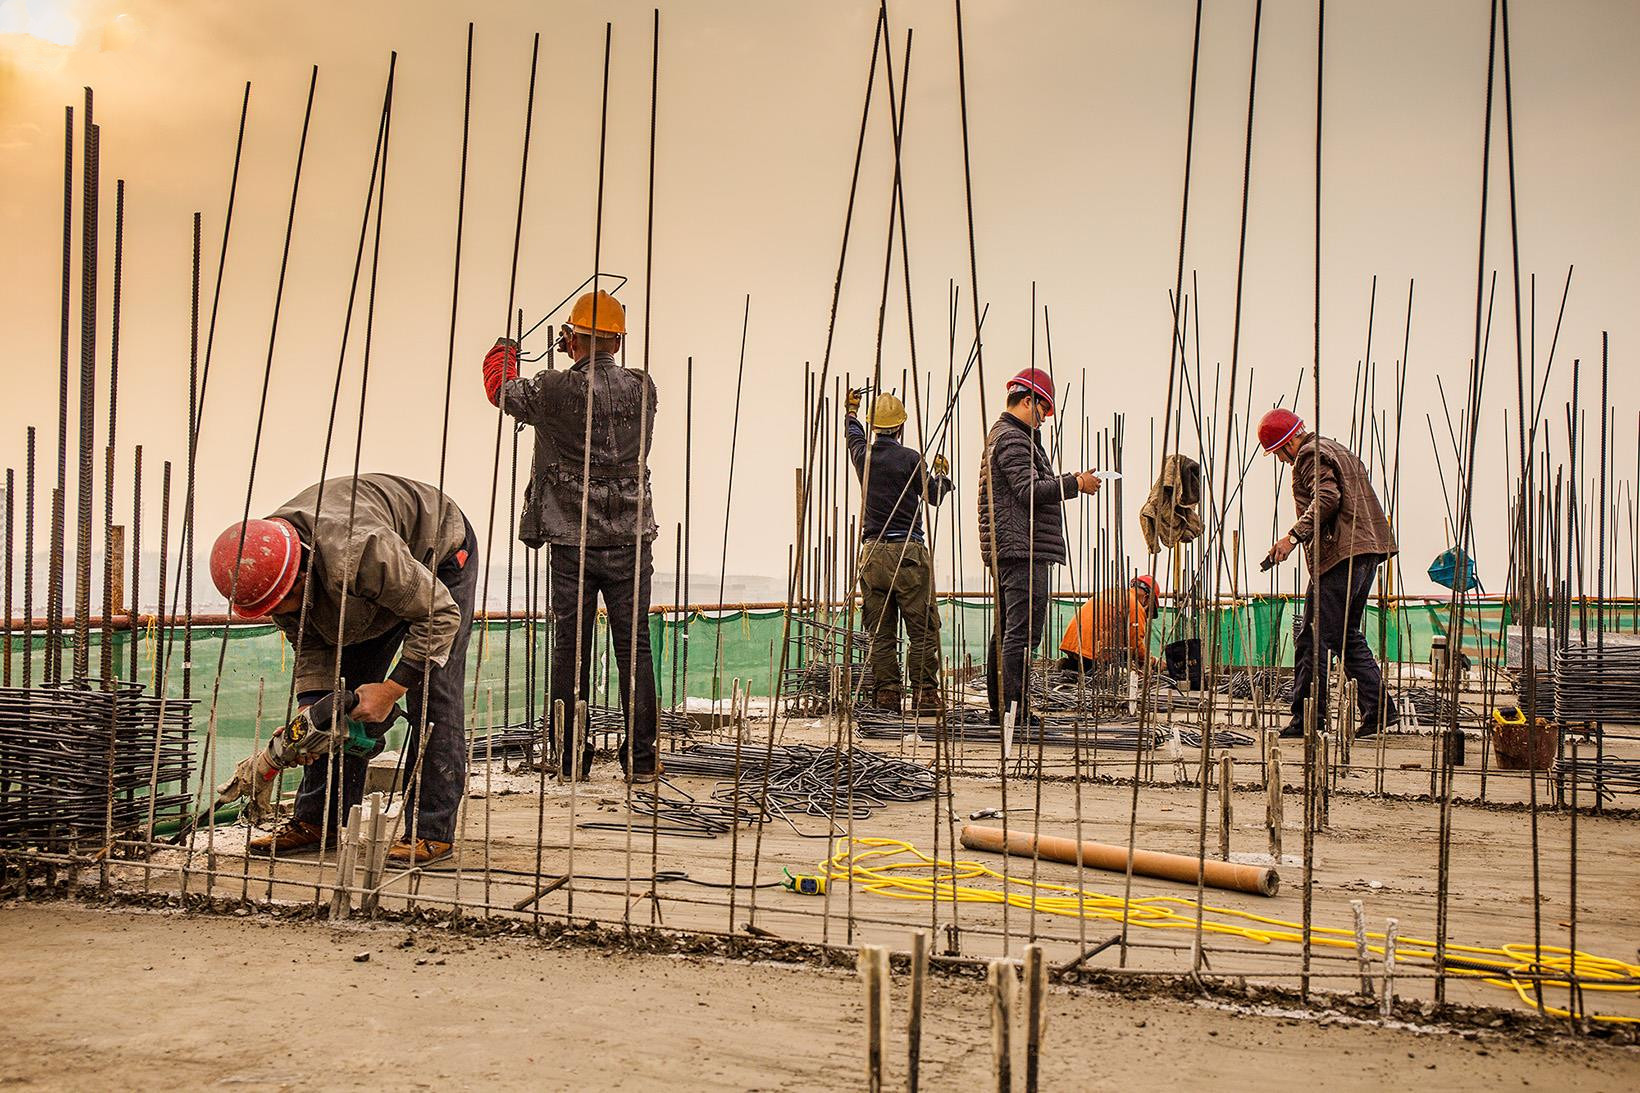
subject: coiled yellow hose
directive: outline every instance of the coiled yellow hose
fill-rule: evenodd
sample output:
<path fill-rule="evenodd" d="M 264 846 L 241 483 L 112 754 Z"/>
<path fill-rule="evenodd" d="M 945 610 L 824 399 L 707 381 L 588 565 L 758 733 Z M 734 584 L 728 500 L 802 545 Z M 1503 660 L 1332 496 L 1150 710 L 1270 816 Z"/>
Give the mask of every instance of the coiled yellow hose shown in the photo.
<path fill-rule="evenodd" d="M 1124 899 L 1085 889 L 1002 874 L 975 860 L 937 861 L 904 840 L 862 837 L 834 840 L 832 856 L 818 863 L 820 871 L 831 880 L 849 881 L 865 892 L 902 900 L 1008 905 L 1030 911 L 1074 918 L 1121 921 L 1126 902 L 1128 923 L 1146 928 L 1195 931 L 1196 901 L 1184 897 L 1158 896 Z M 1561 947 L 1543 946 L 1537 964 L 1539 974 L 1568 976 L 1542 979 L 1542 987 L 1568 989 L 1574 970 L 1580 990 L 1640 994 L 1640 965 Z M 1522 1002 L 1534 1008 L 1532 945 L 1512 943 L 1495 948 L 1447 944 L 1447 973 L 1472 978 L 1515 992 Z M 1230 908 L 1203 905 L 1203 932 L 1231 936 L 1259 944 L 1302 943 L 1302 924 Z M 1435 942 L 1400 935 L 1396 949 L 1397 962 L 1435 964 Z M 1311 927 L 1312 944 L 1355 951 L 1355 935 L 1352 929 Z M 1589 1020 L 1616 1023 L 1640 1023 L 1640 1017 L 1588 1014 Z M 1382 957 L 1384 934 L 1368 932 L 1368 950 Z M 1543 1003 L 1540 1013 L 1567 1018 L 1572 1012 Z M 1002 888 L 978 887 L 973 881 L 998 881 Z"/>

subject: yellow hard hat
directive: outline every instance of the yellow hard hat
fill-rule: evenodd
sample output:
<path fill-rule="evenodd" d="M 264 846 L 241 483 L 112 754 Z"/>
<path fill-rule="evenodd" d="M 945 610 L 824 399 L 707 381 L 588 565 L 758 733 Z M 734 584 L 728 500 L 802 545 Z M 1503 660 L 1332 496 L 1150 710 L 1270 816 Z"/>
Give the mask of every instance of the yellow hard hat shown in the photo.
<path fill-rule="evenodd" d="M 569 323 L 572 329 L 581 334 L 622 335 L 626 333 L 624 306 L 606 291 L 584 293 L 574 304 Z M 596 330 L 594 330 L 594 313 L 596 309 Z"/>
<path fill-rule="evenodd" d="M 885 431 L 896 429 L 903 425 L 907 419 L 907 413 L 901 400 L 893 394 L 884 393 L 877 396 L 874 401 L 870 416 L 870 423 L 873 429 Z"/>

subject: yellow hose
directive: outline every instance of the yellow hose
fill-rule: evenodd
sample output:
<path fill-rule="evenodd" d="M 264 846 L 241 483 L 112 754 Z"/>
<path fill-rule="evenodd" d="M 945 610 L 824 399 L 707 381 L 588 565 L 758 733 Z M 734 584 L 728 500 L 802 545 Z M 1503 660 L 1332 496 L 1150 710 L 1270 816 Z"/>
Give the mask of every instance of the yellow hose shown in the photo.
<path fill-rule="evenodd" d="M 900 900 L 1000 904 L 1065 917 L 1121 922 L 1126 904 L 1128 923 L 1146 928 L 1195 931 L 1196 901 L 1182 897 L 1154 896 L 1128 900 L 1074 886 L 1007 877 L 976 860 L 937 861 L 903 840 L 860 837 L 835 839 L 832 856 L 818 865 L 828 879 L 849 881 L 867 892 Z M 1448 974 L 1474 978 L 1515 992 L 1524 1003 L 1539 1010 L 1533 995 L 1531 945 L 1513 943 L 1494 948 L 1447 944 Z M 1542 987 L 1569 989 L 1574 970 L 1580 990 L 1640 994 L 1640 965 L 1560 947 L 1543 946 L 1536 964 L 1542 972 L 1564 974 L 1567 978 L 1542 980 Z M 1202 931 L 1264 944 L 1302 942 L 1302 924 L 1231 908 L 1203 905 Z M 1434 941 L 1402 936 L 1397 939 L 1396 960 L 1434 965 L 1436 952 Z M 1356 938 L 1352 929 L 1311 927 L 1312 944 L 1354 951 Z M 1589 1020 L 1617 1023 L 1640 1023 L 1640 1017 L 1590 1014 Z M 1368 932 L 1368 950 L 1382 957 L 1384 934 Z M 1539 1012 L 1554 1017 L 1574 1016 L 1571 1011 L 1543 1004 Z M 1003 882 L 1001 890 L 964 883 L 980 880 Z"/>

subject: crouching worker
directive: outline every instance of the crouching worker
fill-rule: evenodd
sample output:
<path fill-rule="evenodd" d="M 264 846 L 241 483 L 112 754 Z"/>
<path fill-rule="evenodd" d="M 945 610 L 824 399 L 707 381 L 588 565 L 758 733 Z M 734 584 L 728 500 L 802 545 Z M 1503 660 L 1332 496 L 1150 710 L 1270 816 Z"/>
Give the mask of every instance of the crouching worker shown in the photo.
<path fill-rule="evenodd" d="M 340 683 L 358 696 L 350 718 L 368 725 L 390 721 L 403 698 L 409 720 L 402 766 L 405 782 L 404 834 L 388 851 L 389 862 L 423 864 L 449 856 L 466 779 L 463 698 L 466 653 L 472 625 L 477 564 L 475 533 L 456 504 L 432 486 L 388 474 L 366 474 L 311 486 L 267 517 L 229 526 L 216 540 L 211 556 L 211 577 L 237 617 L 272 621 L 296 650 L 295 687 L 299 707 L 306 708 L 333 690 L 340 650 Z M 329 754 L 305 765 L 292 819 L 275 832 L 249 841 L 251 852 L 285 855 L 317 849 L 327 828 L 331 847 L 350 808 L 362 799 L 368 759 L 343 752 L 333 773 Z"/>
<path fill-rule="evenodd" d="M 1143 575 L 1132 579 L 1125 595 L 1115 589 L 1087 599 L 1067 628 L 1061 642 L 1061 669 L 1068 671 L 1091 671 L 1100 666 L 1127 663 L 1141 669 L 1149 653 L 1149 626 L 1158 609 L 1157 585 L 1153 576 Z"/>

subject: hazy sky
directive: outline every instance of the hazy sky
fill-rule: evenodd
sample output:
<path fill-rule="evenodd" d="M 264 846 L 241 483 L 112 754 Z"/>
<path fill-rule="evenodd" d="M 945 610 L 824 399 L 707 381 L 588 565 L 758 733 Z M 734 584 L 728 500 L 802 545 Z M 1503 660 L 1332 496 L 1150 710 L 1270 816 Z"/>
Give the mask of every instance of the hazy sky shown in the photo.
<path fill-rule="evenodd" d="M 504 323 L 531 31 L 543 36 L 518 298 L 531 321 L 587 277 L 593 263 L 599 82 L 605 19 L 614 22 L 602 268 L 634 278 L 622 297 L 637 305 L 643 280 L 651 5 L 625 2 L 328 4 L 5 0 L 0 6 L 0 315 L 9 392 L 0 417 L 0 463 L 22 470 L 25 425 L 38 424 L 46 490 L 54 471 L 63 108 L 93 85 L 102 137 L 103 251 L 98 375 L 106 381 L 114 178 L 127 179 L 127 259 L 121 356 L 118 520 L 129 514 L 130 445 L 145 445 L 147 535 L 157 536 L 159 461 L 184 459 L 191 213 L 203 211 L 207 299 L 216 265 L 242 85 L 254 88 L 201 443 L 199 525 L 206 544 L 242 505 L 309 66 L 320 70 L 251 511 L 266 512 L 317 478 L 388 53 L 400 54 L 362 467 L 437 480 L 455 229 L 466 20 L 478 23 L 447 486 L 484 535 L 494 463 L 495 413 L 482 396 L 478 362 Z M 731 573 L 779 576 L 785 569 L 805 367 L 822 355 L 876 5 L 868 1 L 694 0 L 662 6 L 651 365 L 662 395 L 654 458 L 658 569 L 669 569 L 683 507 L 685 358 L 695 357 L 692 569 L 715 571 L 720 548 L 742 305 L 752 295 L 727 567 Z M 995 414 L 1004 378 L 1030 361 L 1031 285 L 1051 312 L 1055 371 L 1067 396 L 1067 443 L 1080 448 L 1082 400 L 1094 429 L 1125 413 L 1131 484 L 1126 533 L 1135 543 L 1153 417 L 1165 404 L 1193 7 L 1189 2 L 969 2 L 965 14 L 980 295 L 987 303 L 986 402 Z M 1376 273 L 1378 406 L 1392 408 L 1409 277 L 1416 280 L 1403 434 L 1402 537 L 1410 591 L 1430 588 L 1421 570 L 1446 545 L 1445 508 L 1425 414 L 1445 445 L 1437 376 L 1457 414 L 1473 337 L 1488 1 L 1329 4 L 1323 149 L 1322 432 L 1345 434 Z M 1511 7 L 1522 276 L 1537 273 L 1540 372 L 1568 265 L 1576 266 L 1545 410 L 1560 453 L 1573 357 L 1582 357 L 1585 401 L 1598 395 L 1601 330 L 1610 330 L 1617 476 L 1633 479 L 1636 456 L 1640 137 L 1639 8 L 1629 3 L 1518 1 Z M 1254 141 L 1238 406 L 1251 385 L 1254 414 L 1290 393 L 1311 362 L 1315 5 L 1275 0 L 1265 5 Z M 945 398 L 948 278 L 965 294 L 957 342 L 972 338 L 953 15 L 946 0 L 899 0 L 890 11 L 896 58 L 914 28 L 904 169 L 919 360 Z M 1219 1 L 1204 20 L 1187 272 L 1200 282 L 1202 373 L 1227 385 L 1252 3 Z M 1486 265 L 1500 271 L 1477 472 L 1481 575 L 1501 591 L 1504 564 L 1505 412 L 1516 404 L 1501 100 Z M 834 374 L 871 371 L 890 193 L 893 148 L 880 94 L 872 115 L 832 365 Z M 980 410 L 977 378 L 963 392 L 960 504 L 970 544 Z M 346 356 L 333 474 L 354 457 L 360 322 Z M 1277 496 L 1263 462 L 1246 483 L 1249 550 L 1262 553 Z M 896 263 L 883 365 L 896 378 L 907 363 L 906 306 Z M 1625 593 L 1630 523 L 1620 524 Z"/>

